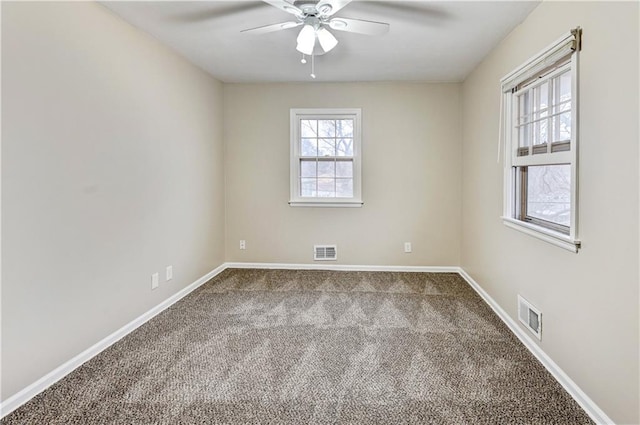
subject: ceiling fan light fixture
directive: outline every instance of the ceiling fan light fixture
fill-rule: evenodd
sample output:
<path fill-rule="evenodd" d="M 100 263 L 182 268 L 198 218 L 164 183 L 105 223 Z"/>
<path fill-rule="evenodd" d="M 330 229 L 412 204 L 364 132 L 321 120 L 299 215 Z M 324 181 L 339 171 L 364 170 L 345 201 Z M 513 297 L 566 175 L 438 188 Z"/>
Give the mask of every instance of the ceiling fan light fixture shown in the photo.
<path fill-rule="evenodd" d="M 241 33 L 263 34 L 295 27 L 302 26 L 297 37 L 296 50 L 303 54 L 300 63 L 307 64 L 306 55 L 311 56 L 311 78 L 316 78 L 315 69 L 315 56 L 320 56 L 334 49 L 339 42 L 330 30 L 342 31 L 367 35 L 381 35 L 387 33 L 390 27 L 389 23 L 369 21 L 360 19 L 342 18 L 333 19 L 333 16 L 354 0 L 261 0 L 296 17 L 295 22 L 289 21 L 242 30 Z"/>
<path fill-rule="evenodd" d="M 306 24 L 308 25 L 304 25 L 297 38 L 297 45 L 296 49 L 302 53 L 308 55 L 312 54 L 315 46 L 316 32 L 313 26 Z"/>
<path fill-rule="evenodd" d="M 338 40 L 325 28 L 320 28 L 317 32 L 317 37 L 320 44 L 322 48 L 325 52 L 328 52 L 334 48 L 338 44 Z"/>

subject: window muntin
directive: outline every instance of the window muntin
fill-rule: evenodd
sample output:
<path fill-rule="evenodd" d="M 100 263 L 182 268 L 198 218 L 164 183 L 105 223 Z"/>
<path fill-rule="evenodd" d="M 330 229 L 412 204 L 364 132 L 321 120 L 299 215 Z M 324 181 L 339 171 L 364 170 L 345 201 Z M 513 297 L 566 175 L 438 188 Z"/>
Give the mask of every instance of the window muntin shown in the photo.
<path fill-rule="evenodd" d="M 578 53 L 580 46 L 581 30 L 578 28 L 502 79 L 506 129 L 505 136 L 505 208 L 503 219 L 506 225 L 575 252 L 581 246 L 577 236 L 577 97 Z"/>
<path fill-rule="evenodd" d="M 290 206 L 358 206 L 362 204 L 360 194 L 360 109 L 291 109 L 291 191 Z"/>

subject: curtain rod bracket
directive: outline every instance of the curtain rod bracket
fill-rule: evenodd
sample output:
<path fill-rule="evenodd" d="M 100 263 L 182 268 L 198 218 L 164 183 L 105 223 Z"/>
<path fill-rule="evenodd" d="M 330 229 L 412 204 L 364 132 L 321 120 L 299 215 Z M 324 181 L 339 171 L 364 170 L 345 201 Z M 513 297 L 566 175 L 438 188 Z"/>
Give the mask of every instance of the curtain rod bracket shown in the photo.
<path fill-rule="evenodd" d="M 576 51 L 581 51 L 582 45 L 582 31 L 581 27 L 575 27 L 577 28 L 571 30 L 571 34 L 573 35 L 575 39 L 573 43 L 572 50 Z"/>

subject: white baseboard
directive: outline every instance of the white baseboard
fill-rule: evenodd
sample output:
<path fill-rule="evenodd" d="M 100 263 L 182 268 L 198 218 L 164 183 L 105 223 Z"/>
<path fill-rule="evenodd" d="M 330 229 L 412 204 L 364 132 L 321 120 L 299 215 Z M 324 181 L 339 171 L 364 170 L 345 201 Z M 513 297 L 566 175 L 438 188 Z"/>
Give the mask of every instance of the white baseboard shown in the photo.
<path fill-rule="evenodd" d="M 4 417 L 37 395 L 104 350 L 220 273 L 228 268 L 286 269 L 295 270 L 375 271 L 412 272 L 426 272 L 441 273 L 452 272 L 459 273 L 493 310 L 526 347 L 541 363 L 597 424 L 615 424 L 519 326 L 482 288 L 470 275 L 460 267 L 398 266 L 318 264 L 255 263 L 229 262 L 221 265 L 126 325 L 49 373 L 0 404 L 0 418 Z"/>
<path fill-rule="evenodd" d="M 160 313 L 226 269 L 226 264 L 221 265 L 154 307 L 116 331 L 63 364 L 1 403 L 0 404 L 0 418 L 4 417 L 40 393 L 104 350 Z"/>
<path fill-rule="evenodd" d="M 468 273 L 461 268 L 457 268 L 459 273 L 493 310 L 526 347 L 542 364 L 591 418 L 596 424 L 615 424 L 578 386 L 534 341 L 499 305 Z"/>
<path fill-rule="evenodd" d="M 376 271 L 399 272 L 421 272 L 444 273 L 449 272 L 454 273 L 458 273 L 460 268 L 456 266 L 389 266 L 367 265 L 345 265 L 328 262 L 316 263 L 298 263 L 294 264 L 286 263 L 256 263 L 234 262 L 225 263 L 227 268 L 242 268 L 300 270 L 320 270 L 343 271 Z"/>

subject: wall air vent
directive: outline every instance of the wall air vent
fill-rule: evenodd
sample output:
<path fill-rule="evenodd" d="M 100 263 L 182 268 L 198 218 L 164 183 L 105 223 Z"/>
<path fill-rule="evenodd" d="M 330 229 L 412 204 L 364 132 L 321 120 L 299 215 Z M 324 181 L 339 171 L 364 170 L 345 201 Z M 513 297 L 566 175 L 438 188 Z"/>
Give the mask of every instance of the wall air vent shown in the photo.
<path fill-rule="evenodd" d="M 518 294 L 518 315 L 520 322 L 522 322 L 528 330 L 532 332 L 538 339 L 541 339 L 541 312 L 522 297 Z"/>
<path fill-rule="evenodd" d="M 314 245 L 314 261 L 324 261 L 337 260 L 337 245 Z"/>

